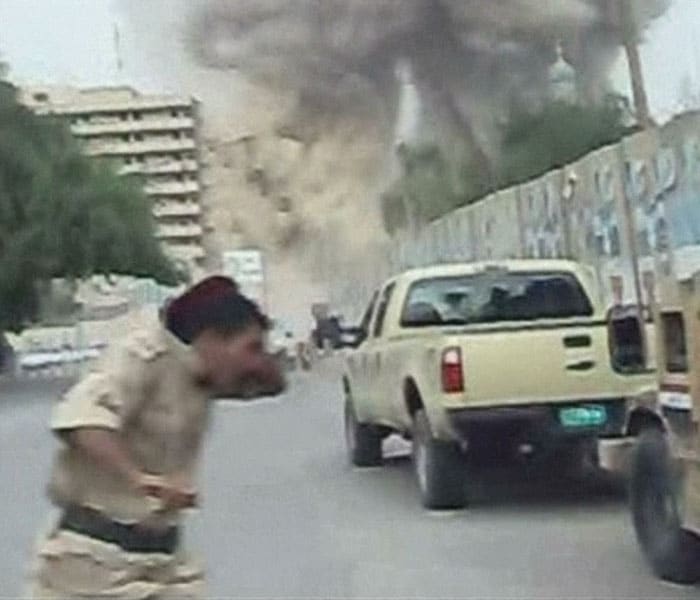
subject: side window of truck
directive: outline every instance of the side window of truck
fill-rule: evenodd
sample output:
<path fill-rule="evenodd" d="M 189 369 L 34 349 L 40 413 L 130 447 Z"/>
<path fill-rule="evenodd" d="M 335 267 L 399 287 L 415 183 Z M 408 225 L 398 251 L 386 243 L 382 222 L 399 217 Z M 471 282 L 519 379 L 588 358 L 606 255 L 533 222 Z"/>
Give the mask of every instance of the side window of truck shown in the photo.
<path fill-rule="evenodd" d="M 359 328 L 362 333 L 362 340 L 366 339 L 369 335 L 370 325 L 371 321 L 374 311 L 378 296 L 378 291 L 375 291 L 365 312 L 360 323 Z"/>
<path fill-rule="evenodd" d="M 395 283 L 389 283 L 384 289 L 380 298 L 374 323 L 373 332 L 373 337 L 380 337 L 382 333 L 387 310 L 393 292 L 395 287 Z"/>

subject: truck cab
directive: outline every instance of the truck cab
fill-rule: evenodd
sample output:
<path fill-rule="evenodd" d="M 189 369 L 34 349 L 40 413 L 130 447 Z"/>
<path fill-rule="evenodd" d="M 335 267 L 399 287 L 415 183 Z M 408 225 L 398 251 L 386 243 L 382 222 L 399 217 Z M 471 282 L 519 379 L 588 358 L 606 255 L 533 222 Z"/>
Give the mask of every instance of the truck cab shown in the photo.
<path fill-rule="evenodd" d="M 463 464 L 515 460 L 538 461 L 548 472 L 559 471 L 567 476 L 581 473 L 598 460 L 598 444 L 621 448 L 630 444 L 627 434 L 628 408 L 643 392 L 654 389 L 654 374 L 647 366 L 640 320 L 635 311 L 608 320 L 595 277 L 585 265 L 562 260 L 512 260 L 440 265 L 409 271 L 388 280 L 375 294 L 366 311 L 353 350 L 346 354 L 344 377 L 346 436 L 351 461 L 357 466 L 374 466 L 381 462 L 381 439 L 392 432 L 413 440 L 415 469 L 423 506 L 433 509 L 462 507 L 469 502 L 470 481 Z"/>

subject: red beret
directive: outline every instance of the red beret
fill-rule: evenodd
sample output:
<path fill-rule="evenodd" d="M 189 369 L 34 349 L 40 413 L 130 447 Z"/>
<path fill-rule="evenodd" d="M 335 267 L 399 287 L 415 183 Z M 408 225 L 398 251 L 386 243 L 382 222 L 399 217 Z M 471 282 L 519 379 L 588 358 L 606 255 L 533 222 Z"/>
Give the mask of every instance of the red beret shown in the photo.
<path fill-rule="evenodd" d="M 170 302 L 166 310 L 166 322 L 169 328 L 175 332 L 181 329 L 183 323 L 187 320 L 189 315 L 195 314 L 225 296 L 237 294 L 239 290 L 237 284 L 230 278 L 222 276 L 211 276 L 201 281 Z"/>

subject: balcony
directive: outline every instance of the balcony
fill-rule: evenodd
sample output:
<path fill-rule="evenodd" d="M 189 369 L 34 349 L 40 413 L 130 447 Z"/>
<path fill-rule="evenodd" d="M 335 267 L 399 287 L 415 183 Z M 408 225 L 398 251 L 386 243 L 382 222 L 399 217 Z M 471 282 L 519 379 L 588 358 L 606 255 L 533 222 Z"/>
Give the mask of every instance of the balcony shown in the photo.
<path fill-rule="evenodd" d="M 195 120 L 187 117 L 171 118 L 145 118 L 138 120 L 126 120 L 115 118 L 94 119 L 88 122 L 79 122 L 71 125 L 71 132 L 78 137 L 98 137 L 104 135 L 117 135 L 142 132 L 193 130 L 195 126 Z"/>
<path fill-rule="evenodd" d="M 167 174 L 174 174 L 188 172 L 193 173 L 199 171 L 199 166 L 196 160 L 185 160 L 179 161 L 170 159 L 166 161 L 154 161 L 148 160 L 123 166 L 120 170 L 120 174 L 142 174 L 146 175 Z"/>
<path fill-rule="evenodd" d="M 157 226 L 156 236 L 160 239 L 170 239 L 185 238 L 183 239 L 200 238 L 203 234 L 202 226 L 195 223 L 184 225 L 167 225 L 161 224 Z"/>
<path fill-rule="evenodd" d="M 199 217 L 202 213 L 202 208 L 197 202 L 178 202 L 174 201 L 172 202 L 166 202 L 158 203 L 153 209 L 153 214 L 156 218 L 179 217 Z"/>
<path fill-rule="evenodd" d="M 165 139 L 151 138 L 146 140 L 129 142 L 119 141 L 106 141 L 97 139 L 86 142 L 85 147 L 86 154 L 90 156 L 123 156 L 143 154 L 158 154 L 189 151 L 193 151 L 197 148 L 194 140 L 190 138 L 178 139 Z"/>
<path fill-rule="evenodd" d="M 149 195 L 166 195 L 170 196 L 177 195 L 184 195 L 196 193 L 200 192 L 200 187 L 197 181 L 168 181 L 166 182 L 149 182 L 144 187 L 144 191 Z"/>
<path fill-rule="evenodd" d="M 202 246 L 195 244 L 180 244 L 166 243 L 164 246 L 165 251 L 171 256 L 176 259 L 181 259 L 187 261 L 195 261 L 203 259 L 205 256 L 205 251 Z"/>

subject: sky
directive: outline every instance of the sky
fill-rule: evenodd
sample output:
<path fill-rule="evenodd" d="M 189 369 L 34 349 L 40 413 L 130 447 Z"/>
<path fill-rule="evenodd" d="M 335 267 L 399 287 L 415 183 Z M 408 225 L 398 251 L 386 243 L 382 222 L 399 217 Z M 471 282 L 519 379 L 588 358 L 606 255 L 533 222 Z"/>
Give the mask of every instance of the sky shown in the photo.
<path fill-rule="evenodd" d="M 145 91 L 180 91 L 196 94 L 196 90 L 177 90 L 161 73 L 149 71 L 147 61 L 140 61 L 138 55 L 130 50 L 128 29 L 113 0 L 0 0 L 0 55 L 10 63 L 12 79 L 19 83 L 58 83 L 81 85 L 101 85 L 128 82 Z M 700 40 L 700 0 L 673 0 L 673 7 L 649 29 L 641 51 L 649 98 L 655 116 L 662 121 L 679 110 L 680 91 L 684 85 L 700 96 Z M 620 59 L 612 75 L 615 86 L 625 93 L 629 91 L 629 83 L 624 59 Z M 127 55 L 122 72 L 117 71 L 114 27 L 119 26 L 123 57 Z"/>

